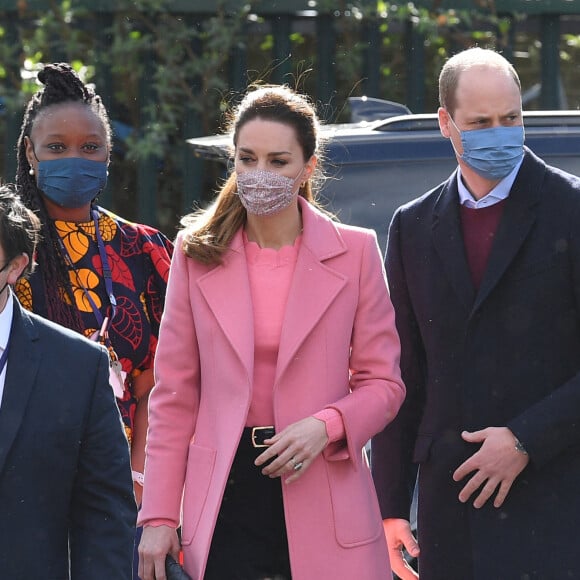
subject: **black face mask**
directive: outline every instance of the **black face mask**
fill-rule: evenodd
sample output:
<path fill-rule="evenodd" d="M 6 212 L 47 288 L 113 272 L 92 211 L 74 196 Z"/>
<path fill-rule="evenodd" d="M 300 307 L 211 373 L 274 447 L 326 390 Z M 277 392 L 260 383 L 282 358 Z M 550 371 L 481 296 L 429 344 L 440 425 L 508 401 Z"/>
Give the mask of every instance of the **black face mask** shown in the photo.
<path fill-rule="evenodd" d="M 0 267 L 0 273 L 2 273 L 10 264 L 12 260 L 13 259 L 9 259 L 1 269 Z M 8 285 L 8 284 L 7 280 L 4 285 L 2 287 L 0 291 L 0 295 L 3 293 Z"/>

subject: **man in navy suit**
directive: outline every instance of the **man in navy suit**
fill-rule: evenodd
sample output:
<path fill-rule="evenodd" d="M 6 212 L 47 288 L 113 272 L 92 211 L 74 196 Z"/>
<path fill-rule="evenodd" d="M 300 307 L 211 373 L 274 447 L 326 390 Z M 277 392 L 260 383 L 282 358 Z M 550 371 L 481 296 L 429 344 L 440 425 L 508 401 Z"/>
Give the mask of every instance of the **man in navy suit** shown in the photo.
<path fill-rule="evenodd" d="M 23 310 L 9 288 L 24 273 L 31 270 L 39 229 L 38 218 L 23 206 L 19 199 L 7 185 L 0 188 L 0 577 L 4 579 L 81 580 L 131 580 L 136 507 L 133 492 L 128 445 L 109 381 L 109 359 L 105 349 L 74 333 Z"/>
<path fill-rule="evenodd" d="M 401 366 L 408 396 L 396 420 L 372 441 L 373 474 L 380 500 L 393 569 L 404 580 L 418 577 L 402 560 L 402 547 L 418 558 L 421 580 L 495 580 L 580 578 L 580 560 L 572 544 L 578 541 L 580 505 L 580 222 L 580 179 L 547 165 L 524 146 L 520 81 L 514 68 L 497 52 L 475 48 L 457 54 L 444 65 L 439 80 L 439 129 L 454 147 L 459 167 L 446 182 L 397 211 L 390 226 L 386 266 L 402 347 Z M 418 545 L 412 535 L 408 521 L 413 475 L 411 461 L 418 463 Z"/>

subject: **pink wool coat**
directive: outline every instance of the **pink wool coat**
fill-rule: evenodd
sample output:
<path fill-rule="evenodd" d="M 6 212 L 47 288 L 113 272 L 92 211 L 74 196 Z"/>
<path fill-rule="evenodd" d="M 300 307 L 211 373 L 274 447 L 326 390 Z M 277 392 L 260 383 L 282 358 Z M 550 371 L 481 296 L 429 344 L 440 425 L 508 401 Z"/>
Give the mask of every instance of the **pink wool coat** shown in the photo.
<path fill-rule="evenodd" d="M 344 421 L 346 439 L 327 446 L 298 481 L 282 487 L 293 580 L 350 579 L 383 580 L 391 578 L 387 552 L 375 490 L 362 452 L 365 443 L 395 417 L 405 395 L 399 369 L 399 341 L 395 329 L 394 316 L 374 232 L 335 223 L 300 198 L 303 221 L 303 236 L 291 285 L 281 337 L 274 389 L 274 412 L 277 431 L 328 406 L 338 410 Z M 253 360 L 253 314 L 242 232 L 236 234 L 221 266 L 206 266 L 184 255 L 179 237 L 171 269 L 156 359 L 156 385 L 151 395 L 144 493 L 140 524 L 157 518 L 181 523 L 185 568 L 194 579 L 202 578 L 226 481 L 246 419 L 252 395 Z"/>

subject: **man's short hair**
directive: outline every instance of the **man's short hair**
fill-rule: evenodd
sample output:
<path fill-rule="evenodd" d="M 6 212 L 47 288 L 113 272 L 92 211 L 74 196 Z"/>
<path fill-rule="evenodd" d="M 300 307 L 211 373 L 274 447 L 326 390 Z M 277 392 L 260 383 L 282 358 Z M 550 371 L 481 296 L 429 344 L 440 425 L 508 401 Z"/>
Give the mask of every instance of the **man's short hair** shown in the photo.
<path fill-rule="evenodd" d="M 7 262 L 18 256 L 24 254 L 28 255 L 29 261 L 24 273 L 31 274 L 35 266 L 34 260 L 36 248 L 39 239 L 41 224 L 39 218 L 29 209 L 25 206 L 18 195 L 16 186 L 9 184 L 0 184 L 0 244 L 4 252 Z"/>
<path fill-rule="evenodd" d="M 455 112 L 456 104 L 456 92 L 460 74 L 466 70 L 476 67 L 493 68 L 503 71 L 511 75 L 519 90 L 521 91 L 521 83 L 518 75 L 512 64 L 499 53 L 489 49 L 483 49 L 479 47 L 475 47 L 463 51 L 452 56 L 444 65 L 439 76 L 439 98 L 440 106 L 444 108 L 453 116 Z"/>

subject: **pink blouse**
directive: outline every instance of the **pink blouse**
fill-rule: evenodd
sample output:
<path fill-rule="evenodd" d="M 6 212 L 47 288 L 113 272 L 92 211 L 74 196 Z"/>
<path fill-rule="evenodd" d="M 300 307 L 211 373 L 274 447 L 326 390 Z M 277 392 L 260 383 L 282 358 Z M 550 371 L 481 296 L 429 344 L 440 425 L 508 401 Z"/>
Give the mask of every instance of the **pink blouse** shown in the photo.
<path fill-rule="evenodd" d="M 253 395 L 246 423 L 247 426 L 261 426 L 274 425 L 273 404 L 273 388 L 283 321 L 287 299 L 296 263 L 301 237 L 297 238 L 293 246 L 285 246 L 277 250 L 269 248 L 261 248 L 257 243 L 248 241 L 244 234 L 245 249 L 253 307 L 254 327 L 254 362 Z"/>
<path fill-rule="evenodd" d="M 277 250 L 269 248 L 261 248 L 257 243 L 249 241 L 244 234 L 244 239 L 253 307 L 254 327 L 254 361 L 253 394 L 245 426 L 263 426 L 274 425 L 273 402 L 273 388 L 280 340 L 286 304 L 301 242 L 300 235 L 292 246 L 285 246 Z M 344 424 L 338 411 L 329 408 L 322 410 L 313 416 L 325 422 L 329 441 L 336 441 L 344 437 Z"/>

